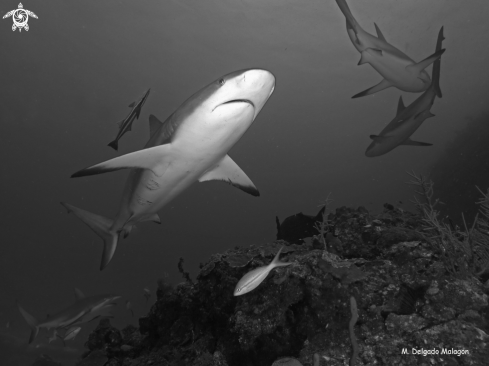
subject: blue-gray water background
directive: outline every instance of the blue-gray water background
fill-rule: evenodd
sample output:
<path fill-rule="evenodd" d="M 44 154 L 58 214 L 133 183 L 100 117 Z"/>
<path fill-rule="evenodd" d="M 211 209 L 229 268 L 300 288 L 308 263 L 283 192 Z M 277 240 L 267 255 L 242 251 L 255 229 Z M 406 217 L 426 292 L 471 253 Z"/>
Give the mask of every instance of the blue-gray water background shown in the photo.
<path fill-rule="evenodd" d="M 24 8 L 33 11 L 40 19 L 29 18 L 30 31 L 11 31 L 12 18 L 0 20 L 1 194 L 0 295 L 0 364 L 5 365 L 29 365 L 38 353 L 47 353 L 69 365 L 81 354 L 86 337 L 97 322 L 85 326 L 75 342 L 64 349 L 59 341 L 48 346 L 43 331 L 32 347 L 25 346 L 30 330 L 14 304 L 16 299 L 31 313 L 41 319 L 73 302 L 73 287 L 78 287 L 88 295 L 111 292 L 122 295 L 113 325 L 138 324 L 125 309 L 124 300 L 130 300 L 138 317 L 149 311 L 143 296 L 143 287 L 151 288 L 153 303 L 157 279 L 168 273 L 170 283 L 182 282 L 177 266 L 178 259 L 183 256 L 185 269 L 195 278 L 200 264 L 212 254 L 239 245 L 259 244 L 276 239 L 275 215 L 281 219 L 298 212 L 315 214 L 330 191 L 334 200 L 331 207 L 363 205 L 373 212 L 381 212 L 383 203 L 402 201 L 404 209 L 411 209 L 412 189 L 403 183 L 409 179 L 405 170 L 428 173 L 456 132 L 466 125 L 467 119 L 487 111 L 489 22 L 488 0 L 348 0 L 351 10 L 362 27 L 375 35 L 374 21 L 388 40 L 418 62 L 434 52 L 439 27 L 445 26 L 445 49 L 441 64 L 442 99 L 436 99 L 432 112 L 437 116 L 426 121 L 412 139 L 434 143 L 429 148 L 400 147 L 380 158 L 364 157 L 370 134 L 377 134 L 394 117 L 400 94 L 407 105 L 420 95 L 389 89 L 368 97 L 352 100 L 351 96 L 379 82 L 381 78 L 369 65 L 356 66 L 360 56 L 347 37 L 345 19 L 334 0 L 103 0 L 30 0 L 23 2 Z M 102 247 L 100 239 L 58 203 L 62 200 L 97 214 L 112 217 L 116 214 L 127 171 L 70 180 L 70 175 L 79 169 L 143 147 L 148 138 L 148 115 L 154 114 L 164 121 L 189 95 L 228 72 L 253 67 L 268 69 L 276 76 L 275 92 L 245 135 L 229 153 L 261 191 L 258 199 L 221 182 L 197 183 L 161 211 L 162 224 L 140 223 L 127 240 L 122 240 L 112 262 L 102 273 L 98 270 Z M 126 116 L 128 104 L 141 97 L 149 87 L 152 92 L 131 132 L 122 137 L 118 153 L 106 146 L 118 132 L 116 123 Z M 17 1 L 5 0 L 0 3 L 0 16 L 18 7 Z"/>

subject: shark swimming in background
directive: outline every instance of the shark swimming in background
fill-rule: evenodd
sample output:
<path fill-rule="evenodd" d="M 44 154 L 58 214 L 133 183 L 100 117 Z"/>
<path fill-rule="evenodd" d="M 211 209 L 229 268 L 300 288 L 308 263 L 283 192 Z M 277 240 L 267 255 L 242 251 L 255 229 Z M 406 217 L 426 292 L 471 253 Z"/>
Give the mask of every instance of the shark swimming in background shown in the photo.
<path fill-rule="evenodd" d="M 366 157 L 376 157 L 387 153 L 400 145 L 421 146 L 430 146 L 433 144 L 414 141 L 409 138 L 420 126 L 426 119 L 434 116 L 430 111 L 436 97 L 442 98 L 441 90 L 439 85 L 441 61 L 439 59 L 434 62 L 432 75 L 433 81 L 428 89 L 409 106 L 405 107 L 401 96 L 398 104 L 397 113 L 394 119 L 383 129 L 379 135 L 371 135 L 370 137 L 373 141 L 367 149 L 365 153 Z M 436 46 L 436 50 L 440 50 L 444 39 L 442 26 L 439 32 Z"/>
<path fill-rule="evenodd" d="M 417 63 L 404 53 L 387 42 L 379 27 L 374 23 L 377 33 L 377 37 L 370 34 L 362 28 L 353 16 L 345 0 L 335 0 L 346 19 L 348 35 L 354 46 L 361 54 L 361 58 L 358 65 L 368 63 L 384 78 L 380 83 L 353 96 L 352 98 L 356 98 L 370 95 L 390 87 L 395 87 L 403 91 L 410 92 L 421 92 L 427 90 L 431 83 L 431 80 L 425 68 L 441 57 L 445 50 L 441 49 L 425 59 Z"/>
<path fill-rule="evenodd" d="M 126 184 L 118 214 L 113 220 L 97 215 L 62 202 L 62 205 L 79 218 L 104 240 L 104 246 L 100 270 L 104 269 L 113 257 L 120 235 L 127 237 L 136 223 L 147 221 L 160 222 L 158 211 L 195 182 L 218 180 L 226 182 L 254 196 L 259 196 L 258 190 L 249 178 L 229 156 L 228 152 L 249 128 L 273 92 L 276 78 L 268 71 L 260 69 L 245 69 L 228 74 L 214 81 L 193 95 L 162 123 L 155 116 L 150 116 L 150 138 L 144 149 L 109 160 L 78 171 L 71 177 L 79 177 L 109 172 L 122 169 L 131 168 Z"/>
<path fill-rule="evenodd" d="M 86 297 L 77 289 L 77 299 L 74 304 L 61 311 L 56 314 L 48 316 L 45 320 L 40 322 L 27 312 L 17 303 L 19 310 L 31 329 L 29 344 L 34 340 L 38 333 L 40 328 L 53 329 L 67 329 L 77 325 L 89 322 L 100 317 L 112 317 L 112 308 L 117 305 L 113 302 L 122 297 L 115 295 L 98 295 Z"/>
<path fill-rule="evenodd" d="M 129 114 L 125 119 L 118 123 L 119 131 L 117 135 L 114 140 L 107 145 L 113 148 L 113 149 L 118 150 L 118 142 L 123 135 L 127 132 L 131 131 L 132 125 L 135 119 L 139 119 L 139 116 L 143 106 L 150 92 L 149 88 L 143 97 L 138 103 L 133 102 L 128 106 L 132 109 Z"/>

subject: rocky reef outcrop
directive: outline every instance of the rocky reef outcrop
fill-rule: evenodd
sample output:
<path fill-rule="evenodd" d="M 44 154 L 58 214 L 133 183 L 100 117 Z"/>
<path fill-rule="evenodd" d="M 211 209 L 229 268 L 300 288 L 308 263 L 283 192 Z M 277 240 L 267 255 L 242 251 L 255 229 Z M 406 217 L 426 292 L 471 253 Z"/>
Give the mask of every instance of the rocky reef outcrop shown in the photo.
<path fill-rule="evenodd" d="M 487 287 L 476 277 L 456 278 L 446 269 L 439 252 L 422 233 L 422 219 L 417 215 L 386 205 L 383 213 L 373 216 L 364 208 L 339 208 L 328 216 L 328 222 L 336 227 L 337 237 L 333 250 L 326 250 L 320 237 L 313 237 L 300 246 L 282 241 L 231 249 L 224 253 L 214 255 L 202 266 L 195 282 L 186 274 L 185 281 L 174 288 L 161 280 L 157 293 L 157 300 L 146 317 L 139 319 L 139 328 L 129 326 L 119 332 L 106 320 L 92 333 L 86 344 L 88 350 L 80 365 L 134 366 L 138 365 L 199 366 L 344 365 L 453 365 L 486 365 L 489 355 L 489 308 Z M 268 264 L 283 245 L 281 259 L 294 264 L 274 269 L 256 289 L 242 296 L 232 296 L 239 279 L 251 269 Z"/>

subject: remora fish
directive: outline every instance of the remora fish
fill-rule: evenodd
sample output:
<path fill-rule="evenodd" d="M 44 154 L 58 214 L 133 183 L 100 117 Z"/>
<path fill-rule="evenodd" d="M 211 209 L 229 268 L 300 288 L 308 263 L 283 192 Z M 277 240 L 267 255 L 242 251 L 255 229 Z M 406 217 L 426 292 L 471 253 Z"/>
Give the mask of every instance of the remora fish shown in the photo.
<path fill-rule="evenodd" d="M 429 88 L 419 97 L 406 108 L 400 96 L 396 117 L 383 129 L 379 135 L 371 135 L 370 137 L 373 141 L 367 149 L 365 153 L 366 157 L 376 157 L 387 153 L 400 145 L 423 146 L 430 146 L 433 144 L 414 141 L 409 138 L 420 126 L 426 119 L 434 116 L 430 110 L 434 102 L 436 96 L 442 97 L 441 90 L 439 84 L 441 60 L 436 60 L 433 66 L 433 81 Z M 443 33 L 443 26 L 439 32 L 436 48 L 436 50 L 441 49 L 441 45 L 444 38 Z"/>
<path fill-rule="evenodd" d="M 442 49 L 438 50 L 432 55 L 417 63 L 401 51 L 387 42 L 377 25 L 374 23 L 377 33 L 377 37 L 370 34 L 362 28 L 353 16 L 345 0 L 335 0 L 346 19 L 348 35 L 356 49 L 361 53 L 361 58 L 359 64 L 368 63 L 384 78 L 380 83 L 353 96 L 352 98 L 356 98 L 372 94 L 393 86 L 401 90 L 409 92 L 421 92 L 427 90 L 431 83 L 431 80 L 428 74 L 424 69 L 436 60 L 446 51 Z"/>
<path fill-rule="evenodd" d="M 107 145 L 118 151 L 118 142 L 121 137 L 127 132 L 131 131 L 132 124 L 137 117 L 138 120 L 142 108 L 150 92 L 150 88 L 148 90 L 141 100 L 137 104 L 134 102 L 128 106 L 133 108 L 125 119 L 118 123 L 119 131 L 117 135 L 113 141 Z"/>
<path fill-rule="evenodd" d="M 29 343 L 31 343 L 38 334 L 40 328 L 53 329 L 66 329 L 79 324 L 86 323 L 96 318 L 104 316 L 112 316 L 111 310 L 115 305 L 114 301 L 120 298 L 120 296 L 114 295 L 96 295 L 88 297 L 79 297 L 74 304 L 54 315 L 47 317 L 44 321 L 40 322 L 27 312 L 18 304 L 19 310 L 25 319 L 31 329 Z M 78 289 L 77 294 L 83 295 Z"/>
<path fill-rule="evenodd" d="M 269 71 L 258 69 L 248 69 L 234 72 L 226 75 L 200 90 L 184 102 L 164 123 L 160 123 L 154 116 L 150 117 L 150 139 L 144 149 L 112 159 L 77 172 L 71 177 L 78 177 L 108 172 L 133 167 L 129 173 L 118 214 L 114 220 L 97 215 L 62 202 L 63 206 L 78 217 L 103 239 L 104 247 L 100 269 L 104 269 L 113 256 L 121 233 L 126 237 L 135 223 L 146 221 L 160 222 L 157 212 L 169 202 L 196 181 L 222 180 L 254 196 L 258 196 L 259 192 L 249 178 L 227 154 L 227 153 L 248 129 L 274 90 L 275 78 Z"/>
<path fill-rule="evenodd" d="M 81 327 L 77 326 L 73 327 L 70 327 L 63 336 L 57 336 L 60 338 L 64 341 L 70 340 L 74 340 L 77 334 L 81 331 Z"/>
<path fill-rule="evenodd" d="M 260 267 L 253 270 L 244 275 L 237 284 L 234 292 L 234 296 L 239 296 L 249 292 L 253 290 L 261 284 L 265 279 L 268 275 L 270 271 L 276 267 L 283 266 L 287 266 L 293 263 L 291 262 L 282 262 L 279 260 L 279 256 L 284 246 L 282 246 L 272 261 L 269 265 Z"/>

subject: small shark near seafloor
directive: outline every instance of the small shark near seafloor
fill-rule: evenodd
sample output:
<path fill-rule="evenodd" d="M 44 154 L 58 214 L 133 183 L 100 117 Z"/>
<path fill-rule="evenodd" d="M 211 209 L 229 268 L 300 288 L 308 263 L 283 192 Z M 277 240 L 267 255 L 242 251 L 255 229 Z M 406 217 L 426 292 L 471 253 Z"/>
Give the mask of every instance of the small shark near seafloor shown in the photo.
<path fill-rule="evenodd" d="M 127 237 L 136 223 L 147 221 L 161 222 L 157 212 L 196 181 L 220 180 L 228 183 L 254 196 L 258 196 L 259 192 L 249 178 L 229 156 L 228 152 L 249 128 L 273 92 L 276 78 L 269 71 L 261 69 L 247 69 L 230 73 L 216 80 L 193 95 L 162 123 L 150 115 L 150 138 L 144 149 L 115 158 L 78 171 L 71 177 L 79 177 L 103 173 L 122 169 L 131 168 L 126 184 L 118 214 L 114 220 L 85 211 L 67 203 L 61 202 L 68 211 L 73 213 L 103 239 L 104 246 L 100 270 L 104 269 L 112 258 L 116 250 L 120 234 Z"/>
<path fill-rule="evenodd" d="M 112 317 L 112 310 L 115 305 L 114 301 L 120 298 L 120 296 L 114 295 L 97 295 L 85 297 L 80 290 L 76 289 L 75 294 L 77 298 L 74 304 L 56 314 L 48 316 L 45 320 L 40 322 L 27 312 L 17 303 L 19 310 L 31 329 L 29 344 L 33 341 L 39 332 L 39 328 L 54 329 L 67 329 L 77 325 L 89 322 L 100 317 Z"/>

